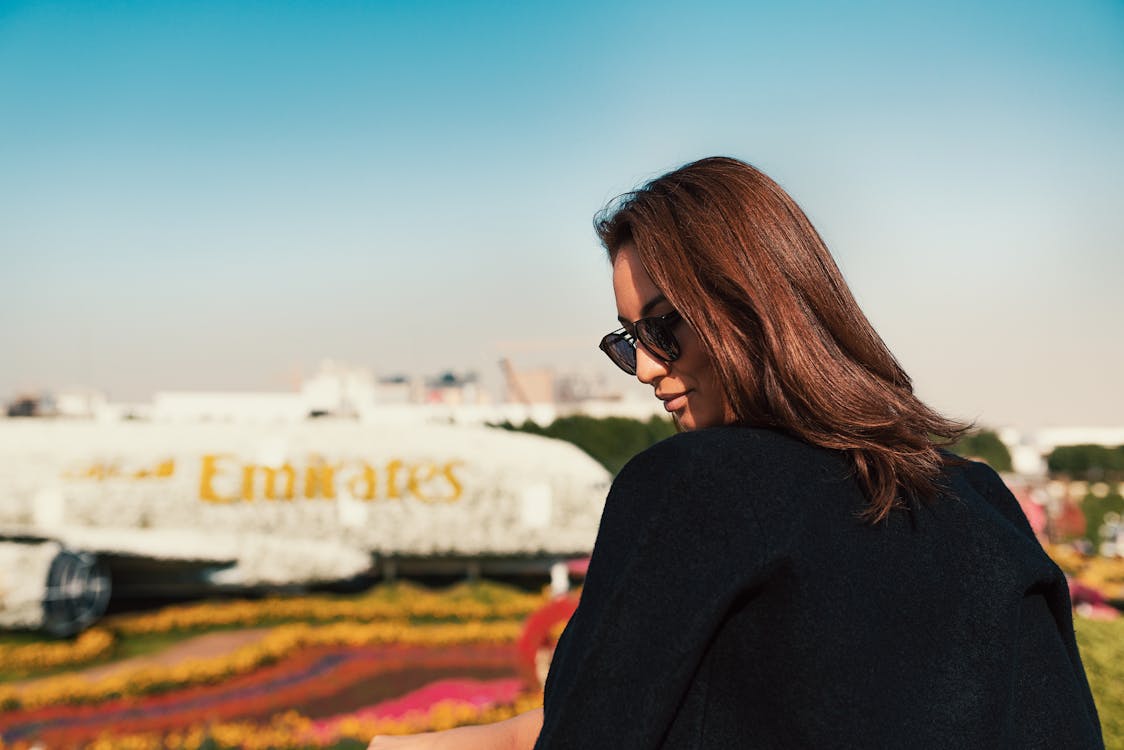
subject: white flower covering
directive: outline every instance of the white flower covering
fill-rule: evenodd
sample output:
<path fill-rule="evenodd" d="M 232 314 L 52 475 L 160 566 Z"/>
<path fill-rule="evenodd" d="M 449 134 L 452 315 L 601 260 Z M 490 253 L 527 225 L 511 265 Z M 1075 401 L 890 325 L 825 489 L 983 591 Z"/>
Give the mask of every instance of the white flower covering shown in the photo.
<path fill-rule="evenodd" d="M 31 533 L 59 540 L 71 548 L 96 552 L 121 552 L 167 559 L 234 562 L 215 579 L 227 583 L 297 583 L 348 577 L 368 569 L 373 555 L 580 555 L 591 550 L 610 477 L 600 465 L 569 443 L 491 428 L 416 426 L 382 427 L 341 420 L 318 420 L 284 425 L 108 423 L 0 419 L 0 534 Z"/>
<path fill-rule="evenodd" d="M 33 544 L 9 542 L 0 542 L 0 628 L 18 628 L 35 629 L 43 623 L 43 601 L 46 593 L 48 572 L 52 561 L 60 550 L 60 545 L 52 542 Z"/>

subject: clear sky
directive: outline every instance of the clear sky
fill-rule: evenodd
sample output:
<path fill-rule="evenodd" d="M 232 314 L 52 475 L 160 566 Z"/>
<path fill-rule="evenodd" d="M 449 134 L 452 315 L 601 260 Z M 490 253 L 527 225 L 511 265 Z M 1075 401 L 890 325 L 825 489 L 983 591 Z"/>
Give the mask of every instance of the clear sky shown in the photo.
<path fill-rule="evenodd" d="M 591 229 L 591 215 L 609 198 L 686 161 L 709 154 L 731 154 L 761 167 L 790 191 L 824 235 L 864 309 L 930 403 L 952 414 L 995 425 L 1124 425 L 1124 4 L 1118 2 L 730 3 L 240 2 L 0 2 L 0 401 L 20 391 L 91 384 L 119 399 L 146 399 L 158 389 L 282 389 L 325 356 L 366 366 L 381 374 L 474 370 L 497 383 L 499 359 L 614 375 L 594 344 L 615 323 L 608 267 Z"/>

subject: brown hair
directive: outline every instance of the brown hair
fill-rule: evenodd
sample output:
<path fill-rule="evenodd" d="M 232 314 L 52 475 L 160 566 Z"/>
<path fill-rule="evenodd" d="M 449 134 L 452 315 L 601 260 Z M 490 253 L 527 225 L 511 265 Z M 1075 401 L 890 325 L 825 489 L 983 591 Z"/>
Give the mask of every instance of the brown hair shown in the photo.
<path fill-rule="evenodd" d="M 594 219 L 598 235 L 612 258 L 622 245 L 631 242 L 653 282 L 699 335 L 712 360 L 737 424 L 774 428 L 819 446 L 845 452 L 871 505 L 863 515 L 873 522 L 884 520 L 903 499 L 929 501 L 938 495 L 937 477 L 943 464 L 957 459 L 937 449 L 955 443 L 971 426 L 938 415 L 913 394 L 911 381 L 858 306 L 826 246 L 801 209 L 781 187 L 754 167 L 732 158 L 714 157 L 696 161 L 655 179 L 610 204 Z"/>

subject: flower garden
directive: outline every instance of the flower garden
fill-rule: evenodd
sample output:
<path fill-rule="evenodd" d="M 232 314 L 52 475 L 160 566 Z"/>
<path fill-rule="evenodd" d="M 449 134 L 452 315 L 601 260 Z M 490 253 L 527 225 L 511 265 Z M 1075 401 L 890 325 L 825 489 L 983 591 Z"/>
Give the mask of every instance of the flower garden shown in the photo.
<path fill-rule="evenodd" d="M 0 635 L 0 748 L 213 748 L 363 748 L 375 734 L 403 734 L 499 720 L 541 704 L 542 653 L 557 637 L 577 602 L 572 598 L 560 600 L 492 583 L 461 584 L 439 592 L 402 583 L 385 584 L 358 596 L 310 596 L 204 602 L 171 606 L 149 613 L 111 616 L 72 641 L 48 641 L 25 634 Z M 1124 750 L 1124 618 L 1102 619 L 1075 616 L 1079 644 L 1101 717 L 1107 747 Z M 1050 550 L 1069 573 L 1088 577 L 1103 589 L 1124 578 L 1124 567 L 1073 555 L 1059 548 Z M 190 655 L 192 644 L 229 636 L 230 646 L 216 653 Z M 178 649 L 184 654 L 174 660 L 162 658 Z"/>
<path fill-rule="evenodd" d="M 363 595 L 348 597 L 311 596 L 242 601 L 216 601 L 167 607 L 152 613 L 113 616 L 71 642 L 51 642 L 13 635 L 0 642 L 0 748 L 228 748 L 364 747 L 374 734 L 403 734 L 499 720 L 541 704 L 541 692 L 534 678 L 535 642 L 557 637 L 560 623 L 530 616 L 546 608 L 568 618 L 573 603 L 559 609 L 546 594 L 530 594 L 494 583 L 464 584 L 439 592 L 408 584 L 382 585 Z M 220 633 L 253 635 L 222 653 L 162 662 L 160 654 Z"/>

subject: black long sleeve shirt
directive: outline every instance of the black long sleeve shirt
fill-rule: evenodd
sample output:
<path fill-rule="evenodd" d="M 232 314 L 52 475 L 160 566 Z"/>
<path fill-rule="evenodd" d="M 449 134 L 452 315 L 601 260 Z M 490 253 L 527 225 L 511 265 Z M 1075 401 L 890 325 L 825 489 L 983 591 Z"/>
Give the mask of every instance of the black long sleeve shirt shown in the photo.
<path fill-rule="evenodd" d="M 640 748 L 1103 748 L 1098 719 L 1075 643 L 1068 591 L 1063 574 L 1042 550 L 1014 498 L 990 468 L 976 462 L 944 470 L 945 495 L 932 504 L 892 512 L 888 521 L 874 526 L 858 517 L 868 505 L 843 455 L 766 430 L 728 427 L 678 434 L 637 456 L 621 471 L 609 494 L 579 607 L 562 637 L 548 677 L 539 749 Z"/>

